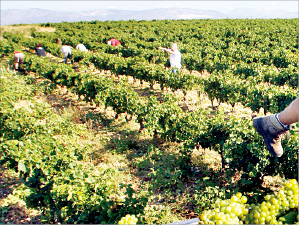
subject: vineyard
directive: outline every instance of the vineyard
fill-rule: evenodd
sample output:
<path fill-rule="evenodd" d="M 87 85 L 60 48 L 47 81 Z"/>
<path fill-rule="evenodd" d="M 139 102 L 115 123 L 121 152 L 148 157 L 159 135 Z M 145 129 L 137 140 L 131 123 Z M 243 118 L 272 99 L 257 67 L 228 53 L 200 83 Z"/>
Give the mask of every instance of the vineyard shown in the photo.
<path fill-rule="evenodd" d="M 294 19 L 235 19 L 215 20 L 198 20 L 108 21 L 45 23 L 16 32 L 20 25 L 15 25 L 9 29 L 2 26 L 0 50 L 1 57 L 0 120 L 1 137 L 0 141 L 1 189 L 0 202 L 1 223 L 35 223 L 29 216 L 25 222 L 18 218 L 12 222 L 10 215 L 13 208 L 21 202 L 28 211 L 35 210 L 41 223 L 136 224 L 166 224 L 198 217 L 201 224 L 298 224 L 298 123 L 294 124 L 282 143 L 285 152 L 281 158 L 273 158 L 266 148 L 262 139 L 252 126 L 252 118 L 280 112 L 298 96 L 298 21 Z M 168 53 L 157 50 L 159 46 L 169 47 L 175 41 L 182 55 L 182 69 L 176 74 L 171 72 Z M 14 51 L 23 51 L 25 57 L 22 70 L 15 72 L 13 68 L 13 55 Z M 71 63 L 65 64 L 62 58 L 61 45 L 73 46 Z M 41 43 L 47 53 L 47 57 L 38 57 L 34 50 L 37 43 Z M 18 178 L 18 185 L 4 189 L 10 176 Z M 123 45 L 115 47 L 107 45 L 107 41 L 115 36 Z M 74 46 L 82 42 L 89 52 L 77 51 Z"/>

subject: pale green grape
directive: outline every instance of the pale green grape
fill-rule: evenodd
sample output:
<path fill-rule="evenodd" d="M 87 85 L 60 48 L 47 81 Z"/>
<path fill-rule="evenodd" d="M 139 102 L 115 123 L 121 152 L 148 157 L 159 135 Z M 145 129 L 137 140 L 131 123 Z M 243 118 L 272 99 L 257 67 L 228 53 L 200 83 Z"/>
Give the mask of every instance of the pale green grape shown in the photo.
<path fill-rule="evenodd" d="M 263 201 L 259 204 L 246 204 L 248 200 L 246 196 L 239 192 L 231 196 L 231 198 L 224 200 L 217 200 L 214 205 L 214 208 L 207 210 L 203 211 L 201 215 L 199 216 L 200 220 L 199 224 L 282 224 L 283 222 L 277 220 L 278 216 L 283 215 L 291 209 L 295 209 L 298 208 L 298 184 L 295 179 L 291 179 L 282 184 L 281 189 L 275 194 L 269 194 L 265 196 Z"/>

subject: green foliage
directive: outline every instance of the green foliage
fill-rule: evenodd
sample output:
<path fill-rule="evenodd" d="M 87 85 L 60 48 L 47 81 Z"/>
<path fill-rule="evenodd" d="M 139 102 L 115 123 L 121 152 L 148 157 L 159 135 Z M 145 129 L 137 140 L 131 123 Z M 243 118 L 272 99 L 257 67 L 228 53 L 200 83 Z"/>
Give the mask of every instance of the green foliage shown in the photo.
<path fill-rule="evenodd" d="M 198 187 L 196 187 L 195 194 L 192 196 L 194 200 L 194 204 L 198 206 L 196 209 L 197 212 L 200 213 L 205 209 L 207 209 L 214 205 L 217 199 L 223 199 L 228 198 L 229 195 L 230 197 L 230 191 L 225 189 L 226 188 L 221 188 L 218 186 L 205 186 L 201 187 L 201 184 L 205 182 L 204 180 L 202 181 L 199 180 L 198 185 Z"/>
<path fill-rule="evenodd" d="M 136 113 L 139 103 L 139 97 L 137 93 L 128 86 L 124 85 L 124 83 L 119 83 L 114 87 L 110 89 L 109 93 L 106 98 L 105 105 L 105 107 L 111 106 L 116 113 L 116 117 L 117 117 L 122 113 L 126 113 L 132 116 Z"/>
<path fill-rule="evenodd" d="M 222 169 L 230 171 L 239 170 L 244 171 L 238 186 L 245 191 L 252 190 L 252 185 L 261 188 L 261 178 L 267 174 L 274 175 L 279 174 L 287 178 L 298 178 L 298 169 L 296 163 L 298 159 L 297 151 L 298 147 L 295 129 L 291 131 L 290 138 L 283 141 L 285 152 L 281 160 L 270 158 L 262 139 L 253 129 L 251 115 L 232 117 L 214 107 L 193 112 L 183 111 L 172 92 L 161 96 L 140 97 L 127 83 L 127 79 L 114 79 L 115 75 L 131 76 L 135 79 L 148 82 L 152 88 L 154 84 L 159 83 L 162 89 L 169 88 L 173 91 L 181 89 L 185 96 L 188 91 L 195 90 L 206 93 L 211 102 L 224 103 L 234 106 L 239 103 L 255 112 L 274 113 L 281 111 L 297 97 L 298 77 L 297 20 L 228 20 L 128 21 L 99 21 L 52 24 L 42 24 L 55 27 L 56 33 L 36 33 L 33 38 L 26 38 L 19 34 L 4 32 L 0 47 L 0 56 L 12 56 L 13 52 L 25 46 L 33 50 L 37 41 L 43 44 L 46 51 L 57 57 L 61 57 L 61 47 L 58 43 L 74 46 L 80 42 L 85 44 L 89 52 L 73 51 L 73 60 L 78 66 L 75 71 L 72 65 L 60 64 L 47 58 L 40 58 L 34 55 L 26 54 L 25 65 L 25 76 L 32 72 L 51 81 L 51 86 L 62 85 L 86 101 L 112 108 L 117 116 L 125 112 L 127 121 L 135 117 L 140 126 L 140 131 L 145 130 L 161 140 L 182 143 L 176 154 L 166 154 L 157 149 L 147 152 L 150 161 L 143 162 L 153 166 L 148 178 L 152 181 L 150 189 L 153 193 L 158 190 L 168 192 L 181 187 L 190 170 L 192 153 L 195 148 L 209 148 L 218 152 L 222 158 Z M 49 106 L 37 103 L 30 98 L 33 91 L 18 83 L 4 71 L 0 76 L 5 83 L 1 86 L 0 117 L 1 145 L 0 164 L 5 164 L 19 172 L 26 181 L 27 189 L 26 204 L 42 209 L 45 223 L 115 223 L 127 214 L 142 215 L 147 207 L 147 196 L 137 195 L 130 185 L 117 182 L 120 173 L 116 170 L 106 170 L 88 162 L 88 154 L 91 150 L 90 146 L 77 145 L 79 136 L 84 134 L 84 128 L 72 124 L 70 120 L 65 120 L 54 114 Z M 213 185 L 199 188 L 193 200 L 203 209 L 213 203 L 216 197 L 223 198 L 227 193 L 225 189 Z M 169 55 L 157 50 L 157 46 L 168 46 L 173 42 L 177 42 L 182 55 L 183 69 L 177 75 L 169 71 Z M 116 48 L 105 44 L 110 37 L 116 37 L 124 44 Z M 145 220 L 140 218 L 142 222 L 153 222 L 170 221 L 162 218 Z M 124 150 L 133 142 L 119 140 Z M 167 159 L 167 168 L 158 161 L 163 157 Z M 95 74 L 91 67 L 101 70 L 102 74 Z M 162 210 L 156 213 L 161 217 L 168 213 Z M 193 70 L 200 71 L 202 75 L 192 75 Z M 198 180 L 204 184 L 213 184 L 208 180 Z M 204 72 L 210 73 L 202 79 Z M 112 76 L 106 76 L 108 70 Z"/>
<path fill-rule="evenodd" d="M 5 38 L 2 38 L 1 42 L 0 43 L 0 56 L 2 57 L 6 56 L 10 56 L 11 54 L 17 50 L 19 50 L 19 46 L 10 40 Z"/>
<path fill-rule="evenodd" d="M 129 212 L 140 214 L 147 203 L 147 196 L 135 196 L 135 191 L 127 184 L 119 184 L 115 179 L 121 175 L 114 169 L 104 169 L 87 162 L 89 153 L 93 149 L 88 145 L 79 145 L 79 137 L 83 136 L 86 129 L 63 119 L 53 112 L 49 105 L 37 102 L 32 99 L 28 100 L 17 99 L 13 92 L 8 92 L 9 87 L 8 82 L 18 87 L 19 95 L 26 94 L 26 89 L 14 76 L 9 79 L 2 79 L 6 85 L 1 90 L 1 95 L 5 101 L 1 106 L 2 117 L 1 115 L 2 130 L 4 135 L 1 139 L 0 147 L 1 155 L 0 161 L 19 172 L 24 178 L 29 194 L 26 195 L 26 202 L 28 206 L 41 209 L 43 213 L 43 222 L 50 223 L 84 223 L 88 222 L 97 223 L 114 223 Z M 14 98 L 15 104 L 7 104 Z M 3 105 L 7 107 L 5 111 Z M 122 195 L 126 196 L 123 200 Z"/>

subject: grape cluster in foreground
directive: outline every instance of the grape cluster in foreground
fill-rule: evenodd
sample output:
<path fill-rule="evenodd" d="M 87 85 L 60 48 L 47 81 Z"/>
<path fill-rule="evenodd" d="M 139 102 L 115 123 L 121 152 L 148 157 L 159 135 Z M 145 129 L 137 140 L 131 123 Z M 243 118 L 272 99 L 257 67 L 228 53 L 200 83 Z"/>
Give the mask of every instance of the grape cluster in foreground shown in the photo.
<path fill-rule="evenodd" d="M 121 220 L 117 223 L 120 224 L 136 224 L 138 220 L 135 216 L 136 215 L 128 215 L 130 214 L 126 215 L 126 216 L 121 218 Z"/>
<path fill-rule="evenodd" d="M 199 217 L 199 224 L 294 224 L 298 224 L 298 210 L 297 212 L 298 204 L 298 183 L 296 179 L 292 179 L 284 182 L 278 193 L 265 196 L 263 202 L 259 204 L 247 204 L 247 197 L 242 195 L 240 192 L 228 199 L 224 200 L 217 200 L 214 205 L 214 208 L 203 211 Z"/>

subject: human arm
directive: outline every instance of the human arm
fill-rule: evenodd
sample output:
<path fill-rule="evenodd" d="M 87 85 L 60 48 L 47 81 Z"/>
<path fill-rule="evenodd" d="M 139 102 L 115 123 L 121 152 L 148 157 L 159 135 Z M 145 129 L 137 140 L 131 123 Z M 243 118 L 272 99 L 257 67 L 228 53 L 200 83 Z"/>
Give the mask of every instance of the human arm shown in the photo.
<path fill-rule="evenodd" d="M 174 54 L 175 52 L 170 49 L 169 49 L 162 47 L 158 47 L 159 50 L 165 51 L 169 53 Z"/>
<path fill-rule="evenodd" d="M 286 125 L 289 125 L 293 123 L 298 122 L 299 116 L 299 97 L 297 97 L 292 103 L 281 112 L 280 111 L 279 115 L 278 115 L 281 122 Z"/>

